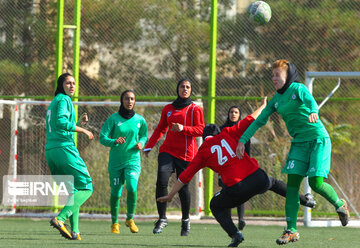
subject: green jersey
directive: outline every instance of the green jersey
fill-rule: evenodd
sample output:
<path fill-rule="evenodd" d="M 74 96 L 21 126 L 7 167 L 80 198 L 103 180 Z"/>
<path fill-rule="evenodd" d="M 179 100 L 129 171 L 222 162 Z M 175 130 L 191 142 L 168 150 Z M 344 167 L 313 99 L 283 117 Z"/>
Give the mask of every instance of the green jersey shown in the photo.
<path fill-rule="evenodd" d="M 310 141 L 319 138 L 330 137 L 320 119 L 318 119 L 316 123 L 309 123 L 309 115 L 313 113 L 318 114 L 318 106 L 315 100 L 306 87 L 302 84 L 293 82 L 283 94 L 276 93 L 274 97 L 269 102 L 266 107 L 259 116 L 249 127 L 242 136 L 239 141 L 245 144 L 254 134 L 257 130 L 257 129 L 266 124 L 270 115 L 276 111 L 279 113 L 285 122 L 288 132 L 293 138 L 292 142 L 301 142 Z"/>
<path fill-rule="evenodd" d="M 75 111 L 70 97 L 59 92 L 55 97 L 49 106 L 47 110 L 46 117 L 46 143 L 45 148 L 46 150 L 59 147 L 63 147 L 71 145 L 75 145 L 74 140 L 74 133 L 76 124 L 76 120 Z"/>
<path fill-rule="evenodd" d="M 141 159 L 139 150 L 135 148 L 136 144 L 140 142 L 144 148 L 147 138 L 147 125 L 145 120 L 141 115 L 135 114 L 132 118 L 128 119 L 123 118 L 119 113 L 114 113 L 107 119 L 101 129 L 100 136 L 100 143 L 105 146 L 111 147 L 109 158 L 109 169 L 115 169 L 124 168 L 129 165 L 136 165 L 140 166 Z M 125 143 L 121 144 L 115 143 L 116 139 L 120 137 L 125 137 Z"/>

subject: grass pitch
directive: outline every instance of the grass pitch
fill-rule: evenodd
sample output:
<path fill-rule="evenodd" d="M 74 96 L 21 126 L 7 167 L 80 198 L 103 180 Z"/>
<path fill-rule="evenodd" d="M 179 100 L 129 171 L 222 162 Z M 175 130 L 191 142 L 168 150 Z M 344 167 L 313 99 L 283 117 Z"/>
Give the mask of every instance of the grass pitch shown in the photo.
<path fill-rule="evenodd" d="M 163 233 L 156 235 L 152 234 L 153 222 L 136 222 L 140 230 L 138 234 L 132 234 L 122 221 L 120 229 L 121 234 L 114 234 L 110 233 L 110 221 L 86 220 L 80 219 L 80 228 L 83 241 L 78 241 L 66 240 L 62 238 L 57 230 L 50 227 L 49 220 L 45 219 L 36 220 L 28 219 L 0 218 L 0 247 L 86 247 L 140 247 L 144 248 L 157 247 L 225 247 L 229 244 L 231 240 L 221 228 L 218 224 L 200 224 L 195 223 L 191 224 L 191 234 L 187 237 L 180 237 L 180 221 L 173 221 L 164 229 Z M 285 246 L 289 248 L 302 247 L 349 247 L 359 247 L 360 243 L 359 228 L 334 227 L 324 228 L 313 228 L 299 227 L 300 237 L 299 242 L 292 243 Z M 245 240 L 239 247 L 279 247 L 275 242 L 276 238 L 281 235 L 283 228 L 279 226 L 259 226 L 247 225 L 243 232 Z"/>

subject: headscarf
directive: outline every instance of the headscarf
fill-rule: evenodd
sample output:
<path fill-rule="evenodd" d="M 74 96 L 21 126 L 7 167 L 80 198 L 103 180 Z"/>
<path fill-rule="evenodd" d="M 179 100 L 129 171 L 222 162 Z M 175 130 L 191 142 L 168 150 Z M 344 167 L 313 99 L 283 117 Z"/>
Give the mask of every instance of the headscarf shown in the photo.
<path fill-rule="evenodd" d="M 215 136 L 221 132 L 220 128 L 215 124 L 208 124 L 204 127 L 202 137 L 204 141 L 206 137 L 211 136 Z"/>
<path fill-rule="evenodd" d="M 230 127 L 238 123 L 241 119 L 241 111 L 240 107 L 239 107 L 235 105 L 234 105 L 230 107 L 228 111 L 227 118 L 224 124 L 221 126 L 220 127 L 221 130 L 226 127 Z M 231 121 L 229 117 L 230 113 L 230 112 L 233 108 L 237 108 L 239 111 L 239 119 L 235 122 Z"/>
<path fill-rule="evenodd" d="M 191 86 L 191 82 L 189 80 L 185 79 L 181 79 L 177 84 L 177 99 L 171 104 L 177 109 L 182 109 L 192 104 L 193 103 L 190 97 L 186 98 L 185 99 L 180 97 L 179 93 L 179 89 L 180 85 L 184 82 L 189 82 Z"/>
<path fill-rule="evenodd" d="M 298 74 L 297 68 L 296 67 L 293 63 L 289 63 L 288 66 L 287 76 L 286 81 L 284 85 L 284 86 L 280 89 L 276 91 L 280 94 L 283 94 L 291 84 L 293 82 L 300 82 L 300 78 Z"/>
<path fill-rule="evenodd" d="M 66 95 L 65 90 L 64 92 L 63 84 L 65 81 L 65 79 L 69 76 L 73 77 L 72 76 L 70 73 L 64 73 L 60 75 L 57 81 L 57 87 L 55 92 L 55 96 L 60 93 L 64 94 L 65 95 Z"/>
<path fill-rule="evenodd" d="M 135 114 L 134 108 L 130 110 L 127 110 L 123 105 L 123 99 L 126 93 L 131 92 L 135 95 L 135 92 L 132 90 L 124 90 L 126 91 L 122 92 L 120 99 L 120 107 L 118 112 L 120 116 L 121 116 L 126 119 L 128 119 L 132 118 Z"/>

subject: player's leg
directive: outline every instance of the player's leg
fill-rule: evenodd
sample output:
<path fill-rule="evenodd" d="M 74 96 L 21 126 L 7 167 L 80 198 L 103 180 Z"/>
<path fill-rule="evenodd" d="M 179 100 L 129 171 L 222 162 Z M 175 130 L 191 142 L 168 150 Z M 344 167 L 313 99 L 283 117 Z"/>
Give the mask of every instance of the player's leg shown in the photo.
<path fill-rule="evenodd" d="M 163 152 L 158 155 L 158 170 L 156 186 L 156 199 L 159 197 L 164 196 L 168 194 L 168 182 L 171 175 L 174 171 L 174 157 L 167 153 Z M 168 221 L 166 217 L 166 213 L 167 203 L 163 203 L 156 201 L 157 209 L 158 210 L 159 218 L 156 222 L 153 231 L 154 235 L 162 232 L 162 229 L 168 225 Z"/>
<path fill-rule="evenodd" d="M 178 192 L 181 204 L 182 215 L 181 228 L 181 236 L 188 236 L 190 232 L 190 217 L 189 217 L 191 198 L 188 183 L 182 187 L 180 191 Z M 177 177 L 185 170 L 189 163 L 189 162 L 181 160 L 176 158 L 174 161 L 175 162 L 175 166 Z"/>
<path fill-rule="evenodd" d="M 129 227 L 131 232 L 136 234 L 139 230 L 135 223 L 133 219 L 135 213 L 137 200 L 137 190 L 138 180 L 140 175 L 141 169 L 140 165 L 132 165 L 131 168 L 126 168 L 125 171 L 125 177 L 127 193 L 127 218 L 125 223 L 127 227 Z"/>
<path fill-rule="evenodd" d="M 234 185 L 225 188 L 216 194 L 211 201 L 210 206 L 212 212 L 214 216 L 221 226 L 225 231 L 232 239 L 232 241 L 229 246 L 236 247 L 242 242 L 243 238 L 241 233 L 232 221 L 230 209 L 244 203 L 252 197 L 256 195 L 264 192 L 267 190 L 269 182 L 268 178 L 266 174 L 263 170 L 259 169 L 258 170 L 246 178 L 242 181 Z"/>
<path fill-rule="evenodd" d="M 72 214 L 77 212 L 82 204 L 91 196 L 92 192 L 92 181 L 89 174 L 86 166 L 79 154 L 76 147 L 63 147 L 61 148 L 51 149 L 49 156 L 56 159 L 52 159 L 53 163 L 51 164 L 55 164 L 57 173 L 60 175 L 72 175 L 74 178 L 73 195 L 70 196 L 67 203 L 58 215 L 58 216 L 51 220 L 51 225 L 57 228 L 60 232 L 65 238 L 69 238 L 69 234 L 61 226 Z M 75 215 L 72 220 L 76 227 L 78 224 L 78 219 Z M 70 234 L 70 240 L 72 237 Z"/>
<path fill-rule="evenodd" d="M 270 181 L 270 186 L 269 190 L 270 190 L 284 197 L 286 197 L 286 191 L 287 185 L 282 181 L 272 177 L 269 177 Z M 306 206 L 312 208 L 314 207 L 316 203 L 313 197 L 310 193 L 309 193 L 305 195 L 301 194 L 299 196 L 301 205 Z"/>
<path fill-rule="evenodd" d="M 119 168 L 114 168 L 110 166 L 109 167 L 109 176 L 111 193 L 110 194 L 110 209 L 112 222 L 111 227 L 111 232 L 114 233 L 119 234 L 120 232 L 120 225 L 118 221 L 119 210 L 119 206 L 120 200 L 122 193 L 125 175 L 124 177 L 124 170 Z"/>
<path fill-rule="evenodd" d="M 310 168 L 313 168 L 309 172 L 309 183 L 311 188 L 317 193 L 321 195 L 331 203 L 335 208 L 339 216 L 339 218 L 343 226 L 347 226 L 349 219 L 349 213 L 346 201 L 340 199 L 335 191 L 332 186 L 324 182 L 322 178 L 327 178 L 328 174 L 330 170 L 331 158 L 331 142 L 330 138 L 322 138 L 314 141 L 310 157 Z"/>
<path fill-rule="evenodd" d="M 243 230 L 246 224 L 246 223 L 244 219 L 245 205 L 245 203 L 242 204 L 237 207 L 238 219 L 238 226 L 239 230 Z"/>

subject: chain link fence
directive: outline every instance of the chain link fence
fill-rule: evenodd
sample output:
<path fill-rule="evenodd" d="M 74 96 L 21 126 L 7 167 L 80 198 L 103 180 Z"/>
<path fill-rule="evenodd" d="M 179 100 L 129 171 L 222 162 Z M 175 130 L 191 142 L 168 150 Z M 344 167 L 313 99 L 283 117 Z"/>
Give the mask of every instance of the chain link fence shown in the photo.
<path fill-rule="evenodd" d="M 176 1 L 172 0 L 104 0 L 100 1 L 82 0 L 79 95 L 93 98 L 117 98 L 123 90 L 130 88 L 135 90 L 138 97 L 145 100 L 160 98 L 174 99 L 177 80 L 186 76 L 192 83 L 194 97 L 203 98 L 204 114 L 208 113 L 206 97 L 208 85 L 211 1 L 189 0 Z M 302 81 L 306 71 L 357 71 L 360 66 L 360 0 L 271 0 L 267 1 L 272 9 L 272 17 L 269 23 L 263 26 L 254 26 L 245 15 L 249 0 L 225 0 L 218 3 L 218 23 L 216 96 L 228 98 L 216 102 L 216 124 L 223 124 L 230 105 L 239 105 L 242 109 L 243 117 L 253 111 L 259 102 L 255 100 L 243 100 L 238 97 L 250 97 L 272 96 L 275 90 L 271 81 L 271 65 L 274 60 L 284 58 L 296 64 Z M 4 98 L 11 96 L 37 97 L 44 96 L 51 100 L 54 90 L 57 3 L 53 0 L 0 0 L 0 95 Z M 359 164 L 359 108 L 360 100 L 359 79 L 347 79 L 329 102 L 321 109 L 320 114 L 332 138 L 333 146 L 332 173 L 356 206 L 360 210 L 360 200 L 355 192 L 360 179 L 356 169 Z M 274 115 L 268 124 L 256 133 L 252 153 L 273 177 L 287 179 L 280 172 L 286 158 L 290 140 L 280 116 Z M 65 28 L 64 35 L 63 71 L 72 71 L 72 46 L 73 30 Z M 319 103 L 336 84 L 335 80 L 321 79 L 314 82 L 314 95 Z M 267 200 L 256 200 L 257 207 L 252 203 L 247 203 L 247 209 L 280 209 L 270 203 L 276 202 L 283 209 L 283 199 L 273 199 L 273 193 L 266 193 Z M 74 0 L 65 0 L 65 24 L 72 24 Z M 5 116 L 0 122 L 2 139 L 8 135 L 9 121 Z M 329 211 L 329 204 L 322 204 L 321 196 L 315 195 L 319 205 L 315 211 Z M 28 166 L 30 159 L 19 160 L 20 171 Z M 3 158 L 7 148 L 2 148 L 0 168 L 8 166 Z M 43 151 L 38 150 L 36 155 L 43 158 Z M 31 152 L 19 149 L 19 153 Z"/>

